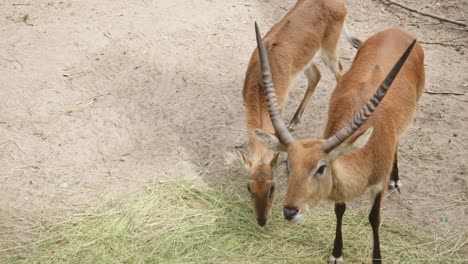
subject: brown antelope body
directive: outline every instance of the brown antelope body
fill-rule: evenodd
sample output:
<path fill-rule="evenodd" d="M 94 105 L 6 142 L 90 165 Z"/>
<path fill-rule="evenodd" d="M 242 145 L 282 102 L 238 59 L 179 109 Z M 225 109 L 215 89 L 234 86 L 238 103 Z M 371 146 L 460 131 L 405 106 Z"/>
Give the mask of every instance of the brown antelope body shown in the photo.
<path fill-rule="evenodd" d="M 324 139 L 308 139 L 296 141 L 279 118 L 278 110 L 273 107 L 271 115 L 279 139 L 269 133 L 259 130 L 255 133 L 265 146 L 275 150 L 287 150 L 290 169 L 287 192 L 283 210 L 285 219 L 294 221 L 301 220 L 306 212 L 324 200 L 334 201 L 337 220 L 336 232 L 333 253 L 329 263 L 341 263 L 343 246 L 341 230 L 342 218 L 346 208 L 346 202 L 363 194 L 367 189 L 371 189 L 372 208 L 369 217 L 373 232 L 373 263 L 381 263 L 379 235 L 380 219 L 380 207 L 383 194 L 393 170 L 399 139 L 411 122 L 416 108 L 417 102 L 423 91 L 425 79 L 424 64 L 424 55 L 421 45 L 413 41 L 413 37 L 399 28 L 392 28 L 376 34 L 362 44 L 351 67 L 338 84 L 331 97 L 328 114 L 328 120 L 324 134 Z M 262 58 L 265 92 L 273 105 L 274 98 L 267 58 L 265 52 Z M 260 38 L 259 46 L 263 45 Z"/>
<path fill-rule="evenodd" d="M 304 97 L 292 120 L 290 126 L 299 123 L 302 114 L 321 77 L 320 72 L 315 64 L 314 57 L 318 58 L 318 52 L 321 51 L 323 60 L 335 75 L 337 80 L 342 77 L 342 68 L 339 62 L 338 48 L 339 36 L 343 33 L 348 41 L 356 48 L 360 45 L 360 41 L 349 36 L 347 29 L 343 27 L 346 14 L 346 8 L 343 0 L 300 0 L 296 4 L 281 21 L 273 26 L 264 39 L 271 62 L 271 69 L 278 99 L 280 110 L 285 104 L 289 89 L 294 77 L 303 70 L 308 80 L 308 87 Z M 275 184 L 272 169 L 277 160 L 277 155 L 263 146 L 255 137 L 254 129 L 261 129 L 273 133 L 274 129 L 269 118 L 268 109 L 263 91 L 258 50 L 254 50 L 247 71 L 243 91 L 246 113 L 247 128 L 249 135 L 249 155 L 241 154 L 243 163 L 249 171 L 248 190 L 252 194 L 258 225 L 265 226 L 270 217 Z"/>

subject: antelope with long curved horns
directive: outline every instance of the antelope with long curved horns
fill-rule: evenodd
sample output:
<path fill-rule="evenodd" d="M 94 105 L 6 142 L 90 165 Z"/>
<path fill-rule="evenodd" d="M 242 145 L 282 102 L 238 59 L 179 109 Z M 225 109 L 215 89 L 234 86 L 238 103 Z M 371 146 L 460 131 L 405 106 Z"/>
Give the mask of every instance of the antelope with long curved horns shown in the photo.
<path fill-rule="evenodd" d="M 260 34 L 256 27 L 265 92 L 270 112 L 270 116 L 278 137 L 263 130 L 256 130 L 256 136 L 265 146 L 275 151 L 287 151 L 290 168 L 286 198 L 283 209 L 284 218 L 291 221 L 300 221 L 307 211 L 325 200 L 334 201 L 337 220 L 335 241 L 330 263 L 342 263 L 343 259 L 342 251 L 343 245 L 341 228 L 343 215 L 346 209 L 346 202 L 363 194 L 367 189 L 371 190 L 372 208 L 369 215 L 369 219 L 373 232 L 373 263 L 381 263 L 379 234 L 381 201 L 392 171 L 400 138 L 412 120 L 418 100 L 423 92 L 425 79 L 424 62 L 424 54 L 421 45 L 410 35 L 399 28 L 393 28 L 375 34 L 362 44 L 351 67 L 338 84 L 331 97 L 328 112 L 328 120 L 324 134 L 324 139 L 315 139 L 295 140 L 280 117 L 267 56 Z"/>
<path fill-rule="evenodd" d="M 284 18 L 272 27 L 265 38 L 265 42 L 271 62 L 272 77 L 278 97 L 279 109 L 284 107 L 290 86 L 294 78 L 300 71 L 304 72 L 308 80 L 308 88 L 289 126 L 299 123 L 306 105 L 314 91 L 321 77 L 320 72 L 315 64 L 320 50 L 325 63 L 335 75 L 337 80 L 342 77 L 342 67 L 339 62 L 338 43 L 342 33 L 355 48 L 359 47 L 360 41 L 350 36 L 344 24 L 346 13 L 346 8 L 343 0 L 301 0 L 288 12 Z M 260 64 L 257 50 L 255 50 L 251 57 L 246 74 L 243 90 L 243 98 L 245 103 L 247 127 L 249 138 L 249 154 L 239 153 L 249 175 L 247 188 L 251 194 L 255 209 L 257 222 L 260 226 L 264 226 L 270 218 L 275 186 L 275 180 L 273 176 L 273 169 L 278 157 L 276 153 L 267 149 L 256 139 L 254 129 L 261 129 L 273 133 L 274 129 L 269 117 L 261 80 Z"/>

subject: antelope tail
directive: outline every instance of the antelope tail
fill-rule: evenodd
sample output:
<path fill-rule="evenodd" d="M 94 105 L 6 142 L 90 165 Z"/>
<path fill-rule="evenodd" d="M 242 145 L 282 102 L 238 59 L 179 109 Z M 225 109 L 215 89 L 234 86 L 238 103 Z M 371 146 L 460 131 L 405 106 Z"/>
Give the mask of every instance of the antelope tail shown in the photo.
<path fill-rule="evenodd" d="M 351 44 L 354 48 L 359 49 L 359 48 L 362 44 L 362 41 L 357 38 L 353 37 L 349 32 L 346 26 L 344 24 L 342 32 L 347 41 Z"/>

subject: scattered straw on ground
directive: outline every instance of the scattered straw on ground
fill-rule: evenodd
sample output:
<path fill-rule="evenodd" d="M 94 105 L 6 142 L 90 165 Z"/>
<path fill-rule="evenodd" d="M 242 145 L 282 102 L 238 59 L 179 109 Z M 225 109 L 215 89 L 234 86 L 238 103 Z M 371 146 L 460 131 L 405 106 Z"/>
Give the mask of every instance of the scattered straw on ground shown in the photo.
<path fill-rule="evenodd" d="M 290 224 L 276 216 L 266 228 L 259 227 L 255 224 L 252 209 L 245 190 L 238 184 L 227 184 L 216 189 L 205 187 L 199 187 L 188 181 L 176 181 L 153 185 L 138 193 L 131 194 L 116 200 L 97 205 L 85 213 L 79 214 L 70 219 L 37 227 L 39 240 L 20 249 L 0 249 L 5 257 L 2 263 L 189 263 L 325 263 L 331 253 L 334 233 L 335 219 L 331 210 L 316 209 L 307 216 L 305 221 L 299 224 Z M 447 241 L 430 236 L 414 227 L 392 222 L 384 221 L 381 230 L 382 255 L 387 263 L 462 263 L 461 258 L 457 255 L 458 248 L 450 248 Z M 347 263 L 369 263 L 372 247 L 372 236 L 365 211 L 358 208 L 346 211 L 343 230 L 345 242 L 344 257 Z M 240 187 L 232 190 L 232 186 Z"/>

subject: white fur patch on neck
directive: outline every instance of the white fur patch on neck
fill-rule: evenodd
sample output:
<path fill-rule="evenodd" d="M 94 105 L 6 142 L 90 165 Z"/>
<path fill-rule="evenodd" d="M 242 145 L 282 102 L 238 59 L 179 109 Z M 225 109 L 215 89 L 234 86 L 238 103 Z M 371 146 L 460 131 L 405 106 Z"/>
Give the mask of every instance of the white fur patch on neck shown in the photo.
<path fill-rule="evenodd" d="M 332 163 L 331 168 L 331 175 L 333 183 L 333 189 L 329 198 L 329 200 L 336 202 L 350 201 L 351 200 L 362 195 L 367 189 L 367 177 L 362 177 L 362 174 L 367 172 L 362 171 L 361 168 L 357 168 L 351 164 L 343 162 L 338 159 Z"/>

